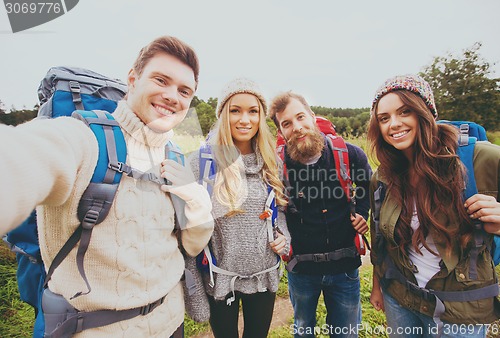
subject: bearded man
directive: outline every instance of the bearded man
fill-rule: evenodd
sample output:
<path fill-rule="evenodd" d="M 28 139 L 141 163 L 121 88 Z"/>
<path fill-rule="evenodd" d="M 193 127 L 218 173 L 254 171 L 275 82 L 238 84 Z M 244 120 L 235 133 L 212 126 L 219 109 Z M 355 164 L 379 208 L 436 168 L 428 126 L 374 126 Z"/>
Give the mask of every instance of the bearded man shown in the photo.
<path fill-rule="evenodd" d="M 358 326 L 361 322 L 360 287 L 358 268 L 361 264 L 361 260 L 354 244 L 356 233 L 364 234 L 368 229 L 369 196 L 368 192 L 371 173 L 366 154 L 357 146 L 346 143 L 349 158 L 351 179 L 356 187 L 356 204 L 350 203 L 340 182 L 335 162 L 338 151 L 334 151 L 332 143 L 317 127 L 315 115 L 304 97 L 292 92 L 287 92 L 277 96 L 271 101 L 270 116 L 285 139 L 284 164 L 286 171 L 289 204 L 285 213 L 288 227 L 291 235 L 291 243 L 293 254 L 287 268 L 289 292 L 294 311 L 293 333 L 295 337 L 314 337 L 314 333 L 325 333 L 325 328 L 332 337 L 357 337 Z M 316 310 L 321 292 L 327 309 L 326 326 L 320 328 L 316 327 Z"/>

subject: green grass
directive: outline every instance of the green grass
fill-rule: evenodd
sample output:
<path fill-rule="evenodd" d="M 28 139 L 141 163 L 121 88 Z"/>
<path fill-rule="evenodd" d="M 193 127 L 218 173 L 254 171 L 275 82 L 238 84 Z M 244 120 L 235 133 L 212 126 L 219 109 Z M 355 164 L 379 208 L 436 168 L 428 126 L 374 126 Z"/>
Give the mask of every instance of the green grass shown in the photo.
<path fill-rule="evenodd" d="M 204 140 L 203 136 L 202 135 L 196 136 L 181 133 L 179 134 L 175 134 L 173 138 L 173 140 L 182 150 L 185 154 L 188 154 L 196 150 L 198 150 L 201 144 Z"/>
<path fill-rule="evenodd" d="M 210 330 L 210 326 L 208 322 L 204 323 L 198 323 L 190 319 L 186 314 L 184 324 L 184 329 L 185 337 L 194 337 L 192 336 L 202 333 L 211 331 Z"/>
<path fill-rule="evenodd" d="M 0 337 L 31 337 L 34 320 L 34 311 L 32 307 L 20 300 L 17 286 L 16 273 L 17 263 L 15 259 L 15 255 L 5 246 L 4 242 L 0 240 Z"/>
<path fill-rule="evenodd" d="M 496 131 L 492 132 L 487 132 L 487 136 L 489 141 L 494 144 L 499 145 L 500 145 L 500 131 Z"/>

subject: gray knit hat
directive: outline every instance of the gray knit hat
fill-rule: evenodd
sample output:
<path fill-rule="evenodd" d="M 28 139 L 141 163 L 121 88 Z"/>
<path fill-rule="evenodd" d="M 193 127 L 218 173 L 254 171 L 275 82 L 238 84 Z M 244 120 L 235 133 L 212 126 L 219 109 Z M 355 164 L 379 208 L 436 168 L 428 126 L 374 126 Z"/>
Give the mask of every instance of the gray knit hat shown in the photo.
<path fill-rule="evenodd" d="M 406 75 L 401 75 L 390 78 L 385 81 L 383 85 L 379 87 L 375 94 L 371 109 L 371 113 L 373 114 L 373 110 L 375 105 L 382 96 L 393 91 L 400 90 L 408 90 L 420 96 L 428 107 L 435 118 L 438 116 L 432 90 L 428 82 L 418 75 L 408 74 Z"/>
<path fill-rule="evenodd" d="M 253 81 L 247 78 L 236 78 L 227 84 L 223 89 L 218 99 L 218 102 L 216 110 L 216 117 L 219 118 L 223 108 L 225 104 L 233 95 L 241 93 L 247 93 L 255 95 L 259 99 L 264 110 L 265 115 L 267 116 L 267 104 L 265 99 L 258 85 Z"/>

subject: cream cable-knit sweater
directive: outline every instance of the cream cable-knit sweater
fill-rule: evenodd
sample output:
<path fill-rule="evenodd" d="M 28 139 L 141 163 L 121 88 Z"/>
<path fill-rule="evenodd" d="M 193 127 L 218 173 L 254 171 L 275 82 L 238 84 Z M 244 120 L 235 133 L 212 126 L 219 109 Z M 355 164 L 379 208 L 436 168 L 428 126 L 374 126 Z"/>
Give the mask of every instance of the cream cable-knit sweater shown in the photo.
<path fill-rule="evenodd" d="M 105 221 L 95 227 L 84 262 L 87 276 L 92 289 L 90 293 L 70 301 L 75 308 L 85 311 L 104 309 L 127 309 L 142 306 L 167 295 L 164 303 L 149 314 L 99 328 L 84 331 L 76 337 L 169 337 L 184 319 L 184 303 L 180 281 L 184 268 L 184 261 L 176 238 L 172 233 L 174 226 L 174 212 L 171 200 L 157 185 L 150 182 L 138 181 L 123 175 L 111 210 Z M 76 215 L 78 203 L 92 176 L 97 159 L 97 142 L 91 130 L 81 122 L 71 117 L 29 122 L 16 128 L 0 126 L 0 185 L 2 189 L 0 195 L 1 234 L 17 226 L 37 204 L 40 243 L 43 259 L 47 268 L 63 244 L 79 224 Z M 142 171 L 150 171 L 159 176 L 159 164 L 164 158 L 164 146 L 172 133 L 155 133 L 143 124 L 123 100 L 113 115 L 124 132 L 128 151 L 127 164 Z M 210 238 L 213 228 L 210 199 L 203 187 L 189 185 L 189 195 L 193 198 L 187 202 L 185 213 L 188 219 L 187 230 L 182 231 L 183 246 L 189 254 L 194 255 L 201 251 Z M 48 287 L 68 299 L 79 291 L 86 291 L 86 286 L 76 268 L 76 247 L 55 271 Z"/>

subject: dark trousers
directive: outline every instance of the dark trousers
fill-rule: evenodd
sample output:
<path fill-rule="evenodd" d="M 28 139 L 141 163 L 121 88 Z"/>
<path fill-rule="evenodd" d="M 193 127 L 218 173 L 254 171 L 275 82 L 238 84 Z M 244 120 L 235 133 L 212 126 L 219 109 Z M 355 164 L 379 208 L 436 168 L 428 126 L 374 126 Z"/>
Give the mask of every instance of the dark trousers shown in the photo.
<path fill-rule="evenodd" d="M 243 338 L 266 338 L 269 330 L 272 318 L 276 293 L 267 291 L 253 294 L 244 294 L 236 292 L 236 299 L 231 305 L 227 305 L 225 301 L 217 301 L 212 297 L 208 296 L 210 307 L 210 323 L 213 333 L 216 338 L 238 338 L 238 319 L 240 299 L 242 304 L 244 324 Z M 233 294 L 229 294 L 228 298 Z"/>
<path fill-rule="evenodd" d="M 184 336 L 184 323 L 182 323 L 170 337 L 171 338 L 183 338 Z"/>

